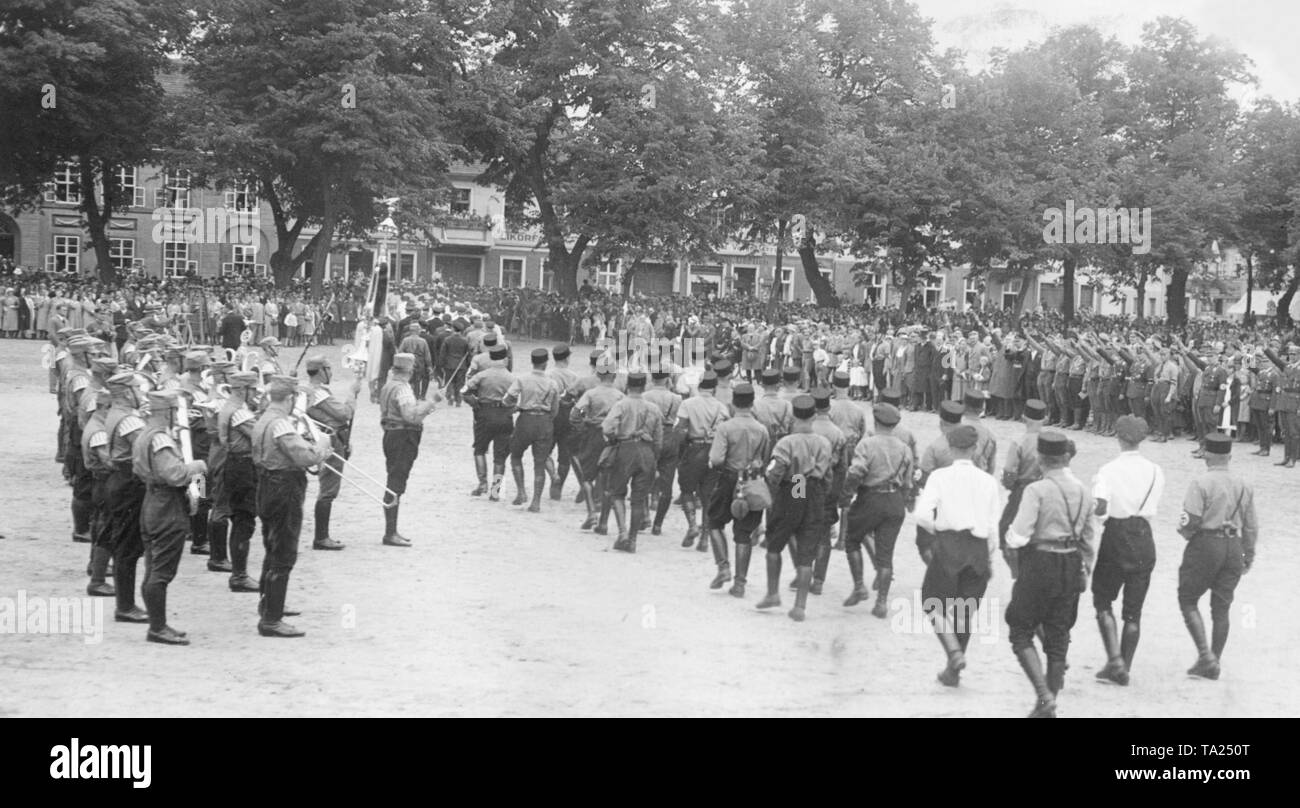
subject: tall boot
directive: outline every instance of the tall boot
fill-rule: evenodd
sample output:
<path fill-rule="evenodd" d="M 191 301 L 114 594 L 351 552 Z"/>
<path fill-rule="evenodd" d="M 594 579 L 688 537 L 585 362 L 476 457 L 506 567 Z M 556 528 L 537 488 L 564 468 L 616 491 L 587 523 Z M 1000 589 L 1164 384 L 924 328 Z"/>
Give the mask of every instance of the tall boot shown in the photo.
<path fill-rule="evenodd" d="M 330 536 L 330 521 L 332 509 L 332 501 L 324 501 L 318 500 L 314 505 L 315 525 L 315 532 L 313 544 L 313 549 L 322 550 L 340 550 L 344 547 L 343 543 L 333 540 Z"/>
<path fill-rule="evenodd" d="M 214 520 L 209 520 L 208 533 L 208 541 L 210 548 L 210 555 L 207 564 L 208 571 L 224 572 L 229 573 L 232 569 L 228 553 L 228 543 L 229 523 L 228 519 Z"/>
<path fill-rule="evenodd" d="M 736 550 L 735 576 L 733 585 L 728 592 L 734 597 L 743 598 L 745 594 L 745 588 L 747 580 L 747 575 L 752 553 L 752 545 L 736 543 Z"/>
<path fill-rule="evenodd" d="M 935 627 L 936 635 L 947 657 L 947 666 L 938 676 L 938 681 L 942 684 L 949 687 L 957 687 L 960 682 L 960 673 L 966 666 L 964 654 L 957 636 L 952 632 L 949 618 L 946 614 L 937 618 Z"/>
<path fill-rule="evenodd" d="M 1103 644 L 1108 660 L 1105 666 L 1094 675 L 1100 680 L 1110 681 L 1122 685 L 1127 685 L 1129 681 L 1128 671 L 1121 653 L 1117 627 L 1113 613 L 1109 610 L 1097 611 L 1097 621 Z"/>
<path fill-rule="evenodd" d="M 385 509 L 386 532 L 381 543 L 388 546 L 411 547 L 411 542 L 400 534 L 397 529 L 400 505 L 400 496 L 395 499 L 391 507 Z"/>
<path fill-rule="evenodd" d="M 560 478 L 557 472 L 554 458 L 547 456 L 543 470 L 546 479 L 550 481 L 550 499 L 559 501 L 562 497 Z M 541 477 L 540 472 L 536 476 Z"/>
<path fill-rule="evenodd" d="M 1131 674 L 1133 661 L 1140 638 L 1140 623 L 1137 619 L 1124 622 L 1120 644 L 1122 658 L 1126 672 Z"/>
<path fill-rule="evenodd" d="M 232 517 L 230 536 L 230 552 L 232 572 L 228 585 L 232 592 L 258 592 L 258 584 L 246 573 L 252 533 L 255 528 L 251 514 Z"/>
<path fill-rule="evenodd" d="M 489 501 L 500 501 L 500 491 L 504 477 L 504 463 L 498 464 L 494 463 L 492 480 L 489 491 Z"/>
<path fill-rule="evenodd" d="M 284 621 L 285 612 L 284 607 L 290 575 L 286 572 L 275 571 L 268 574 L 269 581 L 266 586 L 265 608 L 261 619 L 258 624 L 258 632 L 261 636 L 283 638 L 305 637 L 305 632 Z"/>
<path fill-rule="evenodd" d="M 811 594 L 821 595 L 829 564 L 831 549 L 829 530 L 818 547 L 818 552 L 812 568 L 812 578 L 810 588 Z"/>
<path fill-rule="evenodd" d="M 710 529 L 705 526 L 705 515 L 701 513 L 700 518 L 700 522 L 697 539 L 696 548 L 697 552 L 705 552 L 710 547 Z"/>
<path fill-rule="evenodd" d="M 724 532 L 720 529 L 709 529 L 709 536 L 710 542 L 718 572 L 710 584 L 710 589 L 721 589 L 724 584 L 732 580 L 732 574 L 728 554 L 728 547 Z"/>
<path fill-rule="evenodd" d="M 547 480 L 545 474 L 545 469 L 535 469 L 533 485 L 533 493 L 532 500 L 528 509 L 530 512 L 537 513 L 541 511 L 540 504 L 546 486 Z"/>
<path fill-rule="evenodd" d="M 892 567 L 881 567 L 877 575 L 876 584 L 877 593 L 875 606 L 872 611 L 873 616 L 884 619 L 888 616 L 888 606 L 887 601 L 892 582 Z"/>
<path fill-rule="evenodd" d="M 1188 671 L 1189 675 L 1210 679 L 1217 679 L 1220 672 L 1218 659 L 1213 653 L 1206 638 L 1204 623 L 1198 609 L 1195 605 L 1181 607 L 1185 624 L 1197 648 L 1198 654 L 1197 662 Z"/>
<path fill-rule="evenodd" d="M 599 504 L 599 514 L 596 526 L 593 531 L 598 535 L 607 535 L 609 518 L 614 506 L 611 498 L 605 495 L 602 484 L 598 483 L 593 488 L 593 493 Z M 623 514 L 622 507 L 623 503 L 620 499 L 617 515 L 621 521 Z M 620 530 L 624 529 L 620 525 Z"/>
<path fill-rule="evenodd" d="M 1211 651 L 1216 659 L 1221 659 L 1224 648 L 1228 639 L 1230 624 L 1227 614 L 1224 614 L 1222 620 L 1212 613 L 1211 642 Z"/>
<path fill-rule="evenodd" d="M 116 593 L 114 586 L 106 582 L 108 564 L 112 553 L 107 546 L 96 545 L 92 547 L 90 581 L 87 587 L 87 595 L 98 597 L 113 597 Z"/>
<path fill-rule="evenodd" d="M 1034 710 L 1028 716 L 1032 718 L 1054 718 L 1056 705 L 1054 696 L 1047 683 L 1037 649 L 1031 645 L 1015 652 L 1022 669 L 1033 686 L 1036 694 L 1037 700 Z"/>
<path fill-rule="evenodd" d="M 197 512 L 190 517 L 191 534 L 192 544 L 190 552 L 197 555 L 210 555 L 210 549 L 208 541 L 208 528 L 209 506 L 201 505 Z"/>
<path fill-rule="evenodd" d="M 672 498 L 670 493 L 662 493 L 656 503 L 651 531 L 653 536 L 661 533 L 664 520 L 671 506 L 671 502 Z"/>
<path fill-rule="evenodd" d="M 474 460 L 478 484 L 476 488 L 471 492 L 471 496 L 481 496 L 488 491 L 487 464 L 487 459 L 485 455 L 474 455 Z"/>
<path fill-rule="evenodd" d="M 682 542 L 682 548 L 689 548 L 693 545 L 701 533 L 696 523 L 696 510 L 694 506 L 693 497 L 684 496 L 682 504 L 682 509 L 688 524 L 688 530 Z"/>
<path fill-rule="evenodd" d="M 115 621 L 137 623 L 148 622 L 148 615 L 136 605 L 134 591 L 138 560 L 128 562 L 119 557 L 115 561 L 115 573 L 116 605 L 114 617 Z"/>
<path fill-rule="evenodd" d="M 1055 698 L 1063 688 L 1065 673 L 1067 666 L 1064 659 L 1059 660 L 1049 657 L 1047 663 L 1046 681 L 1049 689 Z"/>
<path fill-rule="evenodd" d="M 92 505 L 89 501 L 72 498 L 71 503 L 71 511 L 74 525 L 72 538 L 74 542 L 85 543 L 91 542 L 91 524 Z"/>
<path fill-rule="evenodd" d="M 861 550 L 848 550 L 846 556 L 854 586 L 852 594 L 842 603 L 846 607 L 852 607 L 870 598 L 870 592 L 864 582 L 864 558 Z"/>
<path fill-rule="evenodd" d="M 797 568 L 797 581 L 798 585 L 795 605 L 788 614 L 791 619 L 797 622 L 805 621 L 806 604 L 812 582 L 813 570 L 811 566 L 802 566 Z"/>
<path fill-rule="evenodd" d="M 516 486 L 517 494 L 511 505 L 517 506 L 523 504 L 529 500 L 525 490 L 526 486 L 525 473 L 522 463 L 511 463 L 511 469 L 512 475 Z"/>
<path fill-rule="evenodd" d="M 591 491 L 591 484 L 583 481 L 579 481 L 579 493 L 580 501 L 586 505 L 587 516 L 579 529 L 588 530 L 595 528 L 597 521 L 597 514 L 594 504 L 594 496 Z"/>
<path fill-rule="evenodd" d="M 766 562 L 767 594 L 757 605 L 757 609 L 766 609 L 782 606 L 778 590 L 782 561 L 780 553 L 768 552 L 765 554 Z"/>
<path fill-rule="evenodd" d="M 636 524 L 628 526 L 624 500 L 611 498 L 607 500 L 604 512 L 612 511 L 615 517 L 617 528 L 617 539 L 612 549 L 620 552 L 635 553 L 636 545 Z"/>

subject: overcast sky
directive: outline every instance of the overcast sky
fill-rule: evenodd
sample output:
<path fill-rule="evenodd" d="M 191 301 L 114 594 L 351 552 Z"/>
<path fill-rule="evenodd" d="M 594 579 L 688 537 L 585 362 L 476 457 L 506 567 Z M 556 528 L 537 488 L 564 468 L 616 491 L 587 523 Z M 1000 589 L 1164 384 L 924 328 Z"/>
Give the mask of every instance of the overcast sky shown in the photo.
<path fill-rule="evenodd" d="M 1293 0 L 1055 0 L 911 0 L 934 22 L 933 31 L 940 49 L 959 48 L 969 53 L 968 65 L 981 66 L 983 55 L 996 46 L 1012 49 L 1031 41 L 1041 41 L 1053 27 L 1087 23 L 1130 44 L 1138 41 L 1143 23 L 1161 16 L 1181 16 L 1193 24 L 1202 35 L 1218 35 L 1254 62 L 1253 72 L 1259 79 L 1258 93 L 1293 102 L 1300 100 L 1300 50 L 1295 39 L 1300 27 L 1300 2 Z M 1254 93 L 1236 93 L 1240 101 L 1247 102 Z"/>

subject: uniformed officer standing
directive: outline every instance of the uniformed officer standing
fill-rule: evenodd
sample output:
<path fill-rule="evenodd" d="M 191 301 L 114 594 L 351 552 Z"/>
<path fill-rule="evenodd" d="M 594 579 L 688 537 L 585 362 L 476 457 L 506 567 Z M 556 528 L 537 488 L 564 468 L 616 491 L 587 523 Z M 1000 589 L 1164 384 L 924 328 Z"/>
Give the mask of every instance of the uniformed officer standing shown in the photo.
<path fill-rule="evenodd" d="M 725 406 L 730 408 L 732 401 L 732 377 L 733 365 L 730 360 L 722 358 L 712 362 L 712 368 L 717 377 L 717 384 L 713 396 Z"/>
<path fill-rule="evenodd" d="M 616 367 L 611 356 L 601 353 L 595 360 L 595 378 L 597 383 L 581 394 L 571 411 L 571 422 L 577 432 L 573 463 L 584 493 L 583 500 L 587 507 L 587 517 L 581 526 L 581 530 L 594 529 L 598 535 L 606 535 L 608 506 L 599 462 L 605 446 L 602 423 L 614 404 L 625 395 L 613 386 Z"/>
<path fill-rule="evenodd" d="M 67 443 L 64 455 L 65 475 L 72 484 L 73 541 L 88 543 L 92 541 L 90 529 L 93 477 L 85 468 L 80 449 L 83 425 L 88 418 L 84 412 L 83 396 L 91 390 L 90 362 L 94 352 L 103 341 L 87 336 L 76 336 L 68 342 L 69 364 L 63 378 L 61 407 L 62 417 L 67 426 Z"/>
<path fill-rule="evenodd" d="M 812 420 L 815 414 L 815 404 L 811 396 L 800 395 L 791 402 L 795 420 L 791 432 L 776 443 L 766 473 L 767 481 L 774 494 L 766 547 L 767 594 L 756 608 L 763 609 L 779 607 L 781 603 L 778 592 L 782 550 L 793 541 L 798 586 L 795 605 L 789 613 L 790 618 L 798 622 L 805 619 L 806 604 L 819 544 L 825 535 L 826 500 L 833 459 L 829 440 L 813 431 Z"/>
<path fill-rule="evenodd" d="M 827 509 L 824 522 L 825 534 L 818 548 L 810 586 L 810 593 L 821 595 L 828 569 L 832 543 L 831 536 L 839 519 L 839 503 L 847 470 L 855 444 L 850 444 L 845 434 L 830 418 L 832 392 L 824 387 L 813 391 L 815 414 L 812 424 L 814 432 L 827 438 L 832 447 L 832 466 L 825 503 Z M 798 578 L 791 582 L 791 589 L 797 588 Z"/>
<path fill-rule="evenodd" d="M 424 420 L 443 398 L 436 392 L 431 400 L 418 401 L 410 384 L 410 374 L 414 365 L 414 357 L 408 354 L 395 354 L 389 380 L 380 393 L 380 412 L 386 468 L 386 487 L 394 496 L 384 505 L 385 527 L 383 545 L 409 547 L 412 543 L 398 532 L 400 499 L 404 494 L 411 469 L 418 455 Z M 475 388 L 482 392 L 482 386 Z"/>
<path fill-rule="evenodd" d="M 836 370 L 832 375 L 834 397 L 830 403 L 830 418 L 845 435 L 846 443 L 846 457 L 844 465 L 846 470 L 852 459 L 852 454 L 860 441 L 872 432 L 862 407 L 849 397 L 851 379 L 849 373 Z M 840 550 L 844 549 L 844 538 L 848 523 L 844 513 L 838 513 L 839 536 L 834 549 Z"/>
<path fill-rule="evenodd" d="M 470 494 L 477 497 L 488 491 L 490 501 L 498 501 L 505 471 L 506 460 L 510 453 L 510 440 L 514 427 L 512 409 L 503 402 L 515 378 L 505 367 L 506 352 L 503 346 L 494 346 L 488 353 L 492 363 L 487 368 L 468 379 L 461 393 L 465 401 L 469 402 L 474 412 L 473 449 L 478 485 Z M 487 476 L 487 453 L 490 446 L 493 451 L 493 473 L 490 487 Z"/>
<path fill-rule="evenodd" d="M 996 458 L 997 442 L 991 431 L 984 424 L 981 420 L 981 414 L 983 410 L 984 400 L 982 396 L 971 394 L 965 396 L 962 423 L 969 424 L 976 429 L 978 437 L 976 446 L 972 461 L 976 467 L 992 475 L 996 466 Z M 1077 423 L 1078 428 L 1082 430 L 1082 423 Z"/>
<path fill-rule="evenodd" d="M 104 422 L 111 470 L 105 482 L 104 494 L 106 539 L 113 557 L 116 598 L 115 620 L 119 622 L 148 623 L 148 616 L 135 604 L 135 586 L 137 563 L 143 552 L 141 536 L 141 509 L 145 494 L 145 485 L 133 472 L 133 449 L 135 440 L 146 429 L 138 411 L 145 399 L 141 386 L 142 378 L 135 373 L 120 373 L 109 378 L 106 385 L 114 401 Z"/>
<path fill-rule="evenodd" d="M 1251 395 L 1248 402 L 1251 414 L 1251 421 L 1255 429 L 1260 448 L 1251 454 L 1266 457 L 1270 455 L 1273 432 L 1273 420 L 1270 415 L 1275 388 L 1282 375 L 1265 357 L 1261 349 L 1256 357 L 1256 363 Z"/>
<path fill-rule="evenodd" d="M 1101 467 L 1095 479 L 1093 490 L 1098 518 L 1105 519 L 1092 584 L 1093 597 L 1100 632 L 1107 655 L 1107 664 L 1096 674 L 1097 678 L 1127 685 L 1140 635 L 1140 618 L 1156 557 L 1152 526 L 1165 485 L 1164 473 L 1159 466 L 1140 454 L 1139 447 L 1148 430 L 1146 421 L 1128 414 L 1118 419 L 1115 426 L 1120 446 L 1120 456 Z M 1121 637 L 1111 606 L 1123 589 L 1123 631 Z"/>
<path fill-rule="evenodd" d="M 651 373 L 653 386 L 645 392 L 645 399 L 656 405 L 663 415 L 663 433 L 662 442 L 656 458 L 656 470 L 651 499 L 654 504 L 651 534 L 656 536 L 661 535 L 663 522 L 671 506 L 673 484 L 680 458 L 682 435 L 676 428 L 680 408 L 683 401 L 682 396 L 672 390 L 671 372 L 662 365 Z"/>
<path fill-rule="evenodd" d="M 779 394 L 783 398 L 792 403 L 794 399 L 802 393 L 799 385 L 802 373 L 801 369 L 795 365 L 786 365 L 781 372 L 782 385 Z"/>
<path fill-rule="evenodd" d="M 228 377 L 234 367 L 234 363 L 224 360 L 212 361 L 209 366 L 210 377 L 205 389 L 209 392 L 209 403 L 202 409 L 205 429 L 208 436 L 209 450 L 206 459 L 208 463 L 207 486 L 207 497 L 210 503 L 208 518 L 208 541 L 210 552 L 207 567 L 209 571 L 230 573 L 233 567 L 229 559 L 229 518 L 228 499 L 223 492 L 226 449 L 218 438 L 218 417 L 226 396 L 224 390 L 228 385 Z"/>
<path fill-rule="evenodd" d="M 915 506 L 918 550 L 927 567 L 920 593 L 947 658 L 947 665 L 937 678 L 944 686 L 955 687 L 960 683 L 960 672 L 966 667 L 965 654 L 981 598 L 992 575 L 991 558 L 997 547 L 998 493 L 996 480 L 972 463 L 978 435 L 973 426 L 961 423 L 950 430 L 946 436 L 953 463 L 937 468 L 929 476 Z"/>
<path fill-rule="evenodd" d="M 553 431 L 556 454 L 555 461 L 547 460 L 548 473 L 551 477 L 550 497 L 553 501 L 562 499 L 564 486 L 572 466 L 573 431 L 570 419 L 572 408 L 580 394 L 577 390 L 579 377 L 569 366 L 571 351 L 570 346 L 563 344 L 554 346 L 551 352 L 553 363 L 547 374 L 556 384 L 560 393 L 560 405 L 554 421 Z"/>
<path fill-rule="evenodd" d="M 531 353 L 532 371 L 527 375 L 513 379 L 504 399 L 505 406 L 518 409 L 519 415 L 510 439 L 510 460 L 517 491 L 513 505 L 520 505 L 527 501 L 523 463 L 523 453 L 531 448 L 533 463 L 533 493 L 529 512 L 540 512 L 540 503 L 547 479 L 547 465 L 554 442 L 554 420 L 559 412 L 561 393 L 560 385 L 545 372 L 551 354 L 544 348 L 536 348 Z"/>
<path fill-rule="evenodd" d="M 615 402 L 602 422 L 602 432 L 612 451 L 609 463 L 608 495 L 618 528 L 618 537 L 612 549 L 635 553 L 637 533 L 644 519 L 644 510 L 655 470 L 654 457 L 662 442 L 662 412 L 656 405 L 643 399 L 647 376 L 640 372 L 628 373 L 626 395 Z M 630 523 L 626 517 L 624 498 L 630 494 L 631 498 Z"/>
<path fill-rule="evenodd" d="M 232 567 L 228 585 L 232 592 L 260 592 L 259 584 L 246 573 L 257 510 L 257 474 L 252 455 L 252 433 L 256 421 L 257 389 L 260 378 L 258 373 L 240 371 L 229 376 L 230 393 L 217 416 L 217 439 L 224 448 L 225 456 L 221 472 L 222 480 L 219 490 L 222 501 L 214 505 L 230 514 L 229 549 Z"/>
<path fill-rule="evenodd" d="M 343 549 L 345 545 L 330 537 L 330 522 L 333 503 L 339 494 L 345 467 L 344 461 L 351 456 L 350 442 L 351 430 L 361 386 L 360 377 L 355 378 L 349 389 L 349 396 L 345 401 L 335 397 L 329 387 L 332 382 L 332 366 L 324 355 L 307 357 L 306 363 L 308 378 L 306 415 L 332 430 L 330 437 L 333 452 L 322 465 L 318 477 L 319 487 L 314 509 L 314 532 L 313 549 L 334 551 Z"/>
<path fill-rule="evenodd" d="M 875 433 L 863 438 L 853 450 L 852 462 L 846 475 L 841 501 L 845 506 L 846 555 L 855 589 L 843 605 L 849 608 L 869 598 L 870 592 L 864 582 L 863 547 L 867 549 L 876 572 L 874 583 L 878 598 L 871 614 L 884 619 L 888 614 L 887 599 L 892 580 L 893 555 L 898 534 L 905 519 L 908 504 L 914 497 L 914 460 L 911 448 L 893 432 L 902 416 L 895 405 L 880 403 L 873 406 Z"/>
<path fill-rule="evenodd" d="M 90 581 L 87 587 L 87 594 L 91 596 L 110 597 L 115 595 L 114 587 L 106 582 L 108 564 L 111 557 L 111 535 L 107 527 L 107 511 L 106 492 L 107 480 L 112 468 L 108 447 L 108 438 L 105 423 L 113 399 L 108 389 L 94 391 L 91 395 L 96 407 L 95 413 L 90 417 L 82 431 L 82 444 L 80 448 L 84 466 L 92 478 L 92 494 L 91 533 L 93 541 L 91 558 Z"/>
<path fill-rule="evenodd" d="M 710 585 L 710 589 L 719 589 L 732 578 L 729 562 L 725 527 L 733 518 L 732 504 L 739 484 L 762 472 L 770 450 L 768 430 L 753 416 L 754 392 L 752 385 L 742 382 L 732 390 L 733 415 L 716 426 L 708 457 L 713 477 L 705 519 L 718 572 Z M 762 518 L 762 510 L 750 512 L 736 520 L 734 531 L 737 565 L 734 585 L 731 589 L 732 596 L 743 597 L 752 550 L 752 537 Z"/>
<path fill-rule="evenodd" d="M 696 527 L 696 509 L 708 506 L 713 478 L 708 467 L 708 456 L 717 427 L 730 416 L 728 408 L 713 396 L 717 383 L 717 377 L 713 371 L 706 371 L 701 378 L 696 393 L 684 401 L 679 409 L 677 429 L 682 432 L 680 461 L 678 469 L 678 478 L 682 508 L 688 524 L 688 531 L 682 542 L 682 547 L 689 547 L 698 537 L 697 550 L 703 552 L 709 547 L 707 524 L 703 531 Z"/>
<path fill-rule="evenodd" d="M 1009 547 L 1023 550 L 1019 555 L 1019 573 L 1006 614 L 1012 648 L 1038 699 L 1030 717 L 1055 717 L 1056 696 L 1063 687 L 1070 632 L 1076 620 L 1079 595 L 1086 590 L 1088 573 L 1095 557 L 1093 512 L 1095 502 L 1085 486 L 1068 473 L 1069 440 L 1057 431 L 1043 431 L 1038 437 L 1039 462 L 1045 478 L 1026 487 L 1017 515 L 1006 535 Z M 1043 644 L 1048 666 L 1046 676 L 1033 638 L 1040 624 L 1043 630 Z"/>
<path fill-rule="evenodd" d="M 939 468 L 951 466 L 954 456 L 948 437 L 951 431 L 960 426 L 965 409 L 962 403 L 951 401 L 944 401 L 940 406 L 940 434 L 922 453 L 919 466 L 921 472 L 920 483 L 923 488 L 929 475 Z"/>
<path fill-rule="evenodd" d="M 211 441 L 200 405 L 209 401 L 209 394 L 203 386 L 203 372 L 210 365 L 210 358 L 206 352 L 199 350 L 185 352 L 182 358 L 183 374 L 177 379 L 177 389 L 189 397 L 191 421 L 189 425 L 194 458 L 208 459 L 211 451 Z M 211 551 L 208 522 L 212 501 L 205 495 L 199 502 L 196 512 L 191 515 L 191 554 L 210 555 Z M 207 491 L 209 487 L 205 476 L 203 491 Z"/>
<path fill-rule="evenodd" d="M 769 368 L 763 370 L 760 375 L 763 392 L 755 401 L 752 410 L 754 417 L 769 430 L 769 455 L 776 442 L 790 431 L 794 419 L 790 399 L 780 395 L 781 373 L 775 369 Z"/>
<path fill-rule="evenodd" d="M 1280 378 L 1275 387 L 1272 405 L 1272 409 L 1277 415 L 1284 447 L 1284 460 L 1276 465 L 1292 469 L 1300 456 L 1300 346 L 1292 344 L 1288 348 L 1288 357 L 1285 363 L 1275 354 L 1269 357 L 1280 369 Z"/>
<path fill-rule="evenodd" d="M 1188 542 L 1179 568 L 1178 599 L 1185 624 L 1198 650 L 1198 659 L 1188 674 L 1216 680 L 1220 672 L 1220 662 L 1229 634 L 1229 612 L 1238 581 L 1253 565 L 1258 532 L 1252 487 L 1228 469 L 1232 441 L 1227 435 L 1213 434 L 1206 437 L 1206 470 L 1192 481 L 1184 498 L 1178 531 Z M 1198 603 L 1206 591 L 1210 592 L 1212 636 L 1208 643 Z"/>
<path fill-rule="evenodd" d="M 1037 399 L 1029 399 L 1024 406 L 1025 432 L 1019 440 L 1011 444 L 1002 473 L 1002 484 L 1010 492 L 999 522 L 999 540 L 1002 553 L 1014 580 L 1018 575 L 1018 551 L 1009 548 L 1006 543 L 1006 533 L 1017 513 L 1024 489 L 1029 485 L 1041 479 L 1042 473 L 1038 463 L 1037 440 L 1048 412 L 1047 404 Z"/>
<path fill-rule="evenodd" d="M 186 539 L 191 531 L 186 491 L 193 476 L 206 471 L 206 462 L 200 459 L 184 462 L 181 450 L 172 436 L 173 421 L 180 393 L 175 390 L 162 390 L 149 393 L 149 415 L 145 428 L 133 443 L 132 470 L 146 486 L 140 517 L 141 536 L 145 550 L 146 568 L 142 596 L 149 619 L 148 641 L 176 645 L 189 645 L 187 635 L 170 627 L 166 620 L 166 603 L 167 587 L 176 574 Z"/>
<path fill-rule="evenodd" d="M 296 562 L 307 483 L 306 469 L 324 462 L 332 451 L 329 438 L 322 433 L 314 443 L 308 442 L 299 431 L 292 414 L 298 381 L 295 377 L 276 375 L 267 386 L 268 405 L 254 425 L 251 439 L 253 461 L 257 471 L 257 507 L 262 526 L 264 551 L 258 631 L 261 636 L 287 638 L 306 634 L 283 620 L 286 596 L 291 572 Z"/>
<path fill-rule="evenodd" d="M 1200 368 L 1202 373 L 1200 390 L 1195 402 L 1198 448 L 1191 454 L 1197 458 L 1203 458 L 1205 451 L 1205 438 L 1208 434 L 1216 432 L 1223 403 L 1223 393 L 1228 383 L 1229 375 L 1226 369 L 1221 366 L 1219 353 L 1211 352 L 1208 356 L 1208 363 L 1202 362 L 1197 358 L 1189 355 L 1190 360 Z"/>

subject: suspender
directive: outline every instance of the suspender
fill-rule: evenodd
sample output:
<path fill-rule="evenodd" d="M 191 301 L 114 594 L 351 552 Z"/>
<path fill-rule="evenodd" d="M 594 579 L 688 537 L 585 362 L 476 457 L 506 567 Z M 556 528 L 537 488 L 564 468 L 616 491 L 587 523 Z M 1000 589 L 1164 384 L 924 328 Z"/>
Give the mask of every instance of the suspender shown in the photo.
<path fill-rule="evenodd" d="M 1152 493 L 1158 472 L 1158 470 L 1153 472 L 1153 476 L 1147 492 L 1141 504 L 1134 515 L 1137 516 L 1144 507 L 1148 500 L 1151 493 Z"/>
<path fill-rule="evenodd" d="M 1083 511 L 1084 498 L 1082 495 L 1077 509 L 1072 515 L 1068 496 L 1063 486 L 1054 478 L 1047 477 L 1058 489 L 1062 495 L 1070 525 L 1071 535 L 1071 540 L 1077 542 L 1080 538 L 1080 529 L 1077 524 L 1079 517 Z"/>

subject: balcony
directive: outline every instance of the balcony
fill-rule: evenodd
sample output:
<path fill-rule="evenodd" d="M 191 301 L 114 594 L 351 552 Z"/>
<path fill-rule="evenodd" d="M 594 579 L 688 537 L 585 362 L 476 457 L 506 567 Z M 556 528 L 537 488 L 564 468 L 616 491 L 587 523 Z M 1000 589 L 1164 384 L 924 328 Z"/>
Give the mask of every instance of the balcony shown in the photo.
<path fill-rule="evenodd" d="M 428 230 L 429 234 L 440 242 L 446 244 L 474 245 L 485 247 L 490 245 L 492 230 L 495 225 L 493 217 L 467 213 L 444 213 L 433 216 Z"/>

